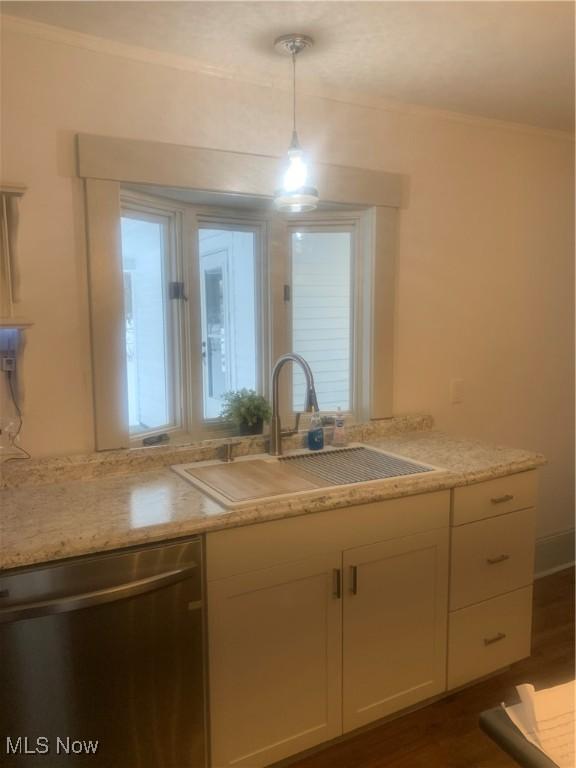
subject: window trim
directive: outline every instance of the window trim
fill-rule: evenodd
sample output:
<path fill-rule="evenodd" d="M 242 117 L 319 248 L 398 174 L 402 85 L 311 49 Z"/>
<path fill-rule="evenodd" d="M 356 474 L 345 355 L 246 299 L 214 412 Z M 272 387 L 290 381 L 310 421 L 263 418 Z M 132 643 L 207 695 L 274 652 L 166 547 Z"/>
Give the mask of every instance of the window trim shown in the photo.
<path fill-rule="evenodd" d="M 158 428 L 137 432 L 131 432 L 128 422 L 127 427 L 130 447 L 139 447 L 143 445 L 143 439 L 161 434 L 168 434 L 172 441 L 183 441 L 189 436 L 189 403 L 186 394 L 189 390 L 188 357 L 186 310 L 180 301 L 167 300 L 169 304 L 167 313 L 170 330 L 166 335 L 168 365 L 173 367 L 169 377 L 170 389 L 170 406 L 172 423 Z M 168 220 L 168 259 L 164 266 L 166 282 L 182 281 L 184 272 L 182 238 L 182 230 L 183 208 L 177 203 L 130 190 L 120 190 L 120 215 L 127 211 Z"/>
<path fill-rule="evenodd" d="M 349 335 L 350 353 L 350 360 L 348 373 L 350 394 L 350 408 L 343 411 L 349 423 L 356 420 L 355 416 L 359 406 L 360 397 L 356 386 L 358 365 L 362 363 L 358 350 L 359 344 L 358 335 L 358 308 L 361 298 L 358 291 L 358 263 L 361 259 L 361 254 L 357 246 L 358 233 L 357 228 L 357 221 L 349 217 L 344 218 L 335 215 L 330 217 L 317 217 L 316 221 L 307 218 L 289 222 L 287 229 L 289 242 L 287 271 L 291 290 L 291 308 L 286 330 L 290 346 L 293 344 L 293 284 L 293 262 L 292 237 L 296 232 L 321 233 L 339 233 L 346 232 L 350 234 L 350 278 L 351 286 L 350 307 L 351 313 Z M 334 415 L 337 411 L 331 411 L 323 408 L 320 400 L 321 413 L 325 415 Z M 293 410 L 292 378 L 290 379 L 290 402 Z"/>
<path fill-rule="evenodd" d="M 240 231 L 249 231 L 255 234 L 257 329 L 261 337 L 257 344 L 259 351 L 258 380 L 263 395 L 268 398 L 269 384 L 267 373 L 270 357 L 268 289 L 269 283 L 267 249 L 269 222 L 269 215 L 264 210 L 260 216 L 252 210 L 244 214 L 241 210 L 194 205 L 133 190 L 120 188 L 120 216 L 124 208 L 169 218 L 172 222 L 171 233 L 173 241 L 171 257 L 174 278 L 183 282 L 185 295 L 197 299 L 196 291 L 200 290 L 199 267 L 198 231 L 203 226 Z M 200 357 L 196 360 L 192 350 L 200 348 L 201 338 L 200 301 L 189 300 L 185 302 L 175 302 L 173 328 L 180 348 L 174 358 L 176 369 L 173 378 L 175 402 L 179 403 L 180 416 L 179 423 L 168 427 L 136 433 L 128 433 L 129 448 L 142 447 L 143 438 L 165 433 L 170 436 L 170 442 L 178 443 L 236 435 L 233 425 L 221 420 L 203 418 L 202 397 L 196 397 L 194 393 L 201 393 L 203 384 Z"/>
<path fill-rule="evenodd" d="M 78 176 L 84 180 L 85 197 L 94 410 L 94 430 L 96 451 L 128 447 L 123 316 L 123 294 L 119 221 L 121 185 L 157 186 L 211 191 L 232 198 L 238 195 L 258 200 L 272 198 L 275 185 L 279 158 L 130 139 L 78 134 Z M 373 301 L 373 321 L 371 338 L 364 332 L 362 342 L 364 359 L 370 363 L 371 371 L 362 371 L 363 402 L 370 402 L 370 413 L 357 415 L 363 420 L 390 417 L 393 413 L 394 316 L 395 269 L 399 210 L 405 204 L 408 178 L 397 174 L 351 167 L 319 164 L 315 168 L 316 182 L 324 199 L 361 209 L 366 226 L 361 245 L 368 255 L 374 252 L 372 275 L 362 278 L 373 296 L 378 289 L 378 302 Z M 270 302 L 283 309 L 277 292 L 282 283 L 275 278 L 279 265 L 273 262 L 270 266 Z M 270 312 L 271 321 L 270 362 L 284 350 L 276 337 L 276 319 L 282 315 Z M 268 238 L 274 239 L 275 224 L 270 220 Z"/>
<path fill-rule="evenodd" d="M 200 290 L 198 232 L 203 226 L 229 230 L 253 232 L 255 237 L 256 309 L 257 346 L 259 351 L 259 363 L 257 369 L 258 384 L 264 397 L 268 397 L 269 383 L 267 373 L 270 357 L 268 289 L 268 268 L 267 249 L 269 217 L 265 211 L 260 216 L 249 210 L 245 216 L 241 210 L 194 205 L 129 189 L 120 189 L 120 216 L 124 209 L 169 219 L 172 244 L 170 256 L 172 277 L 184 283 L 184 294 L 192 300 L 174 302 L 171 313 L 174 348 L 173 400 L 180 415 L 175 424 L 161 428 L 131 434 L 127 426 L 129 448 L 142 447 L 144 438 L 166 433 L 173 444 L 236 435 L 233 425 L 217 418 L 204 420 L 202 397 L 203 383 L 201 358 L 192 351 L 201 347 L 201 311 L 199 297 Z"/>
<path fill-rule="evenodd" d="M 375 334 L 373 321 L 375 305 L 374 300 L 374 285 L 377 279 L 376 270 L 377 261 L 374 257 L 374 236 L 375 218 L 374 209 L 352 210 L 317 211 L 304 216 L 295 214 L 284 217 L 277 225 L 286 233 L 287 252 L 283 254 L 285 264 L 280 284 L 276 289 L 276 295 L 281 295 L 283 284 L 291 285 L 291 251 L 290 230 L 302 229 L 334 231 L 334 227 L 349 228 L 353 231 L 353 311 L 351 327 L 353 355 L 352 367 L 352 409 L 345 414 L 348 424 L 370 420 L 375 405 L 371 382 L 373 366 L 372 360 Z M 274 359 L 284 352 L 291 350 L 292 326 L 291 322 L 292 308 L 284 302 L 285 314 L 280 324 L 284 326 L 284 332 L 279 340 L 276 336 L 276 351 Z M 286 380 L 281 383 L 281 401 L 284 405 L 281 419 L 293 419 L 291 381 Z M 385 285 L 383 293 L 386 304 L 385 313 L 389 319 L 395 308 L 390 302 L 394 292 L 394 283 Z M 391 393 L 391 367 L 386 371 L 390 378 L 390 384 L 383 382 L 383 394 Z M 387 225 L 390 229 L 386 236 L 395 238 L 394 221 L 390 220 Z M 324 415 L 334 415 L 335 412 L 323 411 Z M 282 232 L 276 232 L 276 238 L 282 238 Z"/>
<path fill-rule="evenodd" d="M 292 303 L 274 297 L 282 296 L 284 284 L 292 285 L 291 235 L 295 231 L 324 232 L 347 231 L 351 233 L 352 311 L 350 334 L 351 346 L 350 380 L 351 407 L 345 414 L 348 423 L 363 421 L 362 415 L 370 409 L 361 386 L 365 358 L 362 341 L 364 334 L 372 332 L 361 319 L 363 306 L 370 316 L 371 292 L 366 293 L 362 275 L 366 269 L 367 251 L 361 247 L 366 221 L 366 211 L 327 211 L 304 215 L 279 216 L 265 212 L 258 214 L 231 209 L 186 204 L 129 190 L 121 193 L 121 208 L 170 218 L 174 239 L 172 264 L 173 274 L 184 282 L 186 296 L 195 298 L 183 304 L 177 301 L 174 313 L 178 316 L 173 323 L 180 349 L 175 356 L 174 401 L 179 403 L 180 422 L 168 427 L 130 434 L 130 446 L 141 447 L 143 438 L 167 432 L 174 443 L 234 435 L 233 427 L 217 418 L 203 419 L 203 379 L 201 357 L 193 354 L 193 349 L 200 349 L 201 335 L 199 254 L 198 234 L 201 227 L 253 232 L 255 236 L 257 317 L 258 379 L 259 389 L 265 397 L 269 397 L 269 372 L 271 364 L 282 352 L 272 355 L 273 337 L 272 321 L 281 329 L 282 351 L 292 351 Z M 291 376 L 285 376 L 282 396 L 283 420 L 287 423 L 294 419 Z M 269 259 L 278 261 L 281 269 L 276 269 L 276 281 L 281 283 L 274 290 Z M 271 236 L 271 221 L 276 223 L 276 238 Z M 323 410 L 324 415 L 333 415 L 333 411 Z"/>
<path fill-rule="evenodd" d="M 189 278 L 188 295 L 199 296 L 193 292 L 201 289 L 199 270 L 200 264 L 198 232 L 202 228 L 210 228 L 234 231 L 248 231 L 254 234 L 255 255 L 256 345 L 258 357 L 257 368 L 257 388 L 267 398 L 268 392 L 267 367 L 269 363 L 269 329 L 267 295 L 268 284 L 267 233 L 267 216 L 258 217 L 251 210 L 247 216 L 236 210 L 223 210 L 211 207 L 188 206 L 185 215 L 187 222 L 187 239 L 190 249 L 189 258 L 184 261 L 188 264 Z M 217 418 L 205 419 L 203 413 L 203 376 L 201 356 L 190 353 L 190 375 L 191 391 L 200 393 L 198 397 L 192 396 L 191 416 L 188 433 L 195 439 L 206 439 L 234 434 L 234 428 L 228 423 Z M 190 316 L 188 326 L 194 337 L 189 348 L 201 349 L 201 313 L 200 301 L 194 301 L 198 311 L 192 317 L 192 311 L 189 307 Z"/>

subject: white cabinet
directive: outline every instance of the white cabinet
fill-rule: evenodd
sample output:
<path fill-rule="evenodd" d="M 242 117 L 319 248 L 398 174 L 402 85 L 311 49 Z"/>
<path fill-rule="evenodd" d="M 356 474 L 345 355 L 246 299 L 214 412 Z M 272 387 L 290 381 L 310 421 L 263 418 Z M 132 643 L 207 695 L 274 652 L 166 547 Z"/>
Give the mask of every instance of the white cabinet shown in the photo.
<path fill-rule="evenodd" d="M 505 514 L 519 510 L 534 507 L 536 503 L 537 491 L 537 471 L 531 470 L 461 487 L 455 488 L 453 492 L 453 509 L 452 524 L 456 526 Z"/>
<path fill-rule="evenodd" d="M 537 471 L 528 471 L 456 489 L 453 496 L 448 661 L 448 689 L 454 689 L 498 670 L 529 655 L 531 640 L 532 590 L 535 535 L 535 508 L 537 492 Z"/>
<path fill-rule="evenodd" d="M 529 654 L 536 485 L 536 472 L 526 472 L 455 489 L 396 499 L 209 533 L 206 538 L 208 594 L 212 767 L 267 765 L 493 672 Z"/>
<path fill-rule="evenodd" d="M 242 574 L 212 582 L 208 588 L 209 621 L 212 766 L 263 766 L 341 734 L 341 656 L 342 618 L 339 579 L 341 562 L 340 553 L 327 553 L 290 563 Z"/>
<path fill-rule="evenodd" d="M 449 664 L 448 687 L 452 689 L 501 669 L 530 654 L 532 599 L 532 587 L 529 586 L 450 613 L 449 630 Z"/>
<path fill-rule="evenodd" d="M 440 693 L 445 689 L 448 568 L 448 529 L 439 529 L 424 533 L 344 551 L 343 562 L 345 579 L 344 602 L 343 688 L 343 730 L 348 731 Z"/>
<path fill-rule="evenodd" d="M 270 764 L 445 690 L 446 628 L 448 604 L 448 545 L 450 493 L 443 491 L 222 531 L 207 535 L 207 555 L 212 768 L 234 765 L 256 767 Z M 356 577 L 356 594 L 351 591 L 353 572 Z"/>
<path fill-rule="evenodd" d="M 533 579 L 536 517 L 534 507 L 455 527 L 452 532 L 450 607 L 452 611 L 474 604 L 530 584 Z"/>

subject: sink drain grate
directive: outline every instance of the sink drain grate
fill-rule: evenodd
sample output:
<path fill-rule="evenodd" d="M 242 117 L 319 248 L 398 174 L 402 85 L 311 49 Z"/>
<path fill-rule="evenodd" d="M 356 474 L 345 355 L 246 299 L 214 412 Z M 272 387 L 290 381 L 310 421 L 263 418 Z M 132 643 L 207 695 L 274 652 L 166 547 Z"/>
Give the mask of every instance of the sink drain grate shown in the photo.
<path fill-rule="evenodd" d="M 278 461 L 286 462 L 303 472 L 333 485 L 345 485 L 433 471 L 432 468 L 404 459 L 362 447 L 352 447 L 315 454 L 310 454 L 282 457 Z"/>

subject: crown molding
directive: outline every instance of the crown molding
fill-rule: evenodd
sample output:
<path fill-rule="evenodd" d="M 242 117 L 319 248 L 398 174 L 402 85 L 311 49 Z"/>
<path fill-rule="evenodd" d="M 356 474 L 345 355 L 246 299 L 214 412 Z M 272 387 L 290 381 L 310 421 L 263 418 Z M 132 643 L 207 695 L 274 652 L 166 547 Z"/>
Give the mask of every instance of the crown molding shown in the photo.
<path fill-rule="evenodd" d="M 196 59 L 111 40 L 19 17 L 0 14 L 0 24 L 3 29 L 21 33 L 54 43 L 126 59 L 175 69 L 259 87 L 278 89 L 289 92 L 291 87 L 289 80 L 280 79 L 264 74 L 260 76 L 251 75 L 241 75 L 229 68 L 207 64 Z M 397 101 L 363 92 L 327 86 L 310 79 L 299 86 L 300 93 L 307 96 L 375 110 L 442 120 L 533 135 L 537 135 L 574 142 L 574 133 L 503 120 Z"/>

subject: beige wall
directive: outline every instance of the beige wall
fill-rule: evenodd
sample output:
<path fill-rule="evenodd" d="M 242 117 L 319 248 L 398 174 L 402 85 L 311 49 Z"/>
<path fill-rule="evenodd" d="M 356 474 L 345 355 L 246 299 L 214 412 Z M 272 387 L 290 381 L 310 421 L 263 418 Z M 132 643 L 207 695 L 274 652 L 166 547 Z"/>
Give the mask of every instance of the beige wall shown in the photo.
<path fill-rule="evenodd" d="M 572 142 L 563 136 L 480 122 L 451 120 L 432 113 L 391 111 L 311 97 L 302 99 L 301 138 L 324 161 L 404 173 L 410 177 L 408 206 L 401 214 L 396 333 L 395 412 L 432 412 L 440 428 L 456 434 L 542 451 L 551 462 L 543 471 L 540 536 L 573 527 L 573 347 Z M 88 451 L 93 447 L 90 358 L 82 188 L 75 175 L 73 134 L 86 132 L 277 155 L 283 154 L 288 138 L 288 99 L 284 92 L 118 57 L 40 39 L 5 24 L 2 58 L 3 178 L 30 187 L 22 205 L 21 241 L 22 301 L 19 312 L 33 320 L 24 355 L 25 421 L 21 442 L 36 456 Z M 456 406 L 449 404 L 450 379 L 465 379 L 465 402 Z"/>

